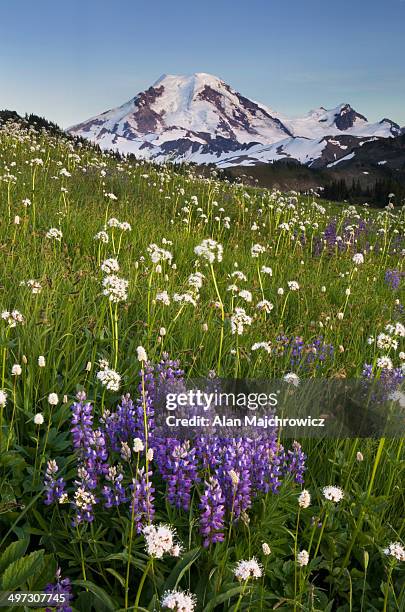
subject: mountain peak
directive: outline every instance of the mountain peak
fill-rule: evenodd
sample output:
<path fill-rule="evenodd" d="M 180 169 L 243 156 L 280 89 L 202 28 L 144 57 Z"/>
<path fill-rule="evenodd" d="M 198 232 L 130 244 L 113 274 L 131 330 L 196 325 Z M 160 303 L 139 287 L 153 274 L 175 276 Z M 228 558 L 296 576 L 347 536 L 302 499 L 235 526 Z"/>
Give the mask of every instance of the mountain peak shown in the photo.
<path fill-rule="evenodd" d="M 387 122 L 379 124 L 369 124 L 366 118 L 358 113 L 347 103 L 343 103 L 333 109 L 318 108 L 301 118 L 289 119 L 271 110 L 268 106 L 251 100 L 229 86 L 223 79 L 206 72 L 196 72 L 188 75 L 162 74 L 155 83 L 124 104 L 70 128 L 70 132 L 92 140 L 105 149 L 117 149 L 125 153 L 131 152 L 141 158 L 158 160 L 173 159 L 179 162 L 189 160 L 201 163 L 218 162 L 232 154 L 236 164 L 246 157 L 245 151 L 256 147 L 267 148 L 273 146 L 277 158 L 288 149 L 292 157 L 303 156 L 308 161 L 313 158 L 311 146 L 318 151 L 325 138 L 343 134 L 356 137 L 395 136 Z M 303 151 L 310 151 L 306 158 Z"/>
<path fill-rule="evenodd" d="M 195 73 L 183 75 L 173 74 L 169 74 L 165 73 L 161 75 L 153 85 L 154 88 L 159 85 L 163 82 L 170 82 L 185 83 L 193 81 L 200 83 L 214 83 L 219 84 L 224 82 L 218 77 L 209 73 L 203 72 L 195 72 Z"/>

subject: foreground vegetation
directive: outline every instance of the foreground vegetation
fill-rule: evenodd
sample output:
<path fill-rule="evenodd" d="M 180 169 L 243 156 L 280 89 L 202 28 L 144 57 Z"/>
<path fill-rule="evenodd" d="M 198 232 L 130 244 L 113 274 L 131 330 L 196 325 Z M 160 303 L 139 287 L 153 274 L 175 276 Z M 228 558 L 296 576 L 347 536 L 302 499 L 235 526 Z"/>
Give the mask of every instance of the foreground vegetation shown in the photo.
<path fill-rule="evenodd" d="M 0 590 L 72 591 L 74 598 L 58 608 L 81 610 L 157 609 L 210 610 L 402 610 L 405 604 L 403 438 L 280 441 L 272 434 L 254 443 L 244 440 L 161 440 L 153 435 L 153 401 L 162 379 L 214 376 L 271 379 L 293 373 L 299 377 L 382 378 L 392 392 L 402 383 L 404 370 L 403 277 L 405 212 L 389 202 L 386 210 L 336 206 L 314 195 L 285 194 L 196 176 L 189 170 L 178 171 L 115 158 L 62 137 L 8 123 L 0 129 L 1 367 L 0 408 Z"/>

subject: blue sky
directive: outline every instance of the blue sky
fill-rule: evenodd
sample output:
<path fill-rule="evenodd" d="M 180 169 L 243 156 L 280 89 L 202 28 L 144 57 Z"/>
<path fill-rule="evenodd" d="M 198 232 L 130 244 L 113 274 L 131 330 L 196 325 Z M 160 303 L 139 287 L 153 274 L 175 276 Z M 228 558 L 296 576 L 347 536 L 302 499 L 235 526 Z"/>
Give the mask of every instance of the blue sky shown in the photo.
<path fill-rule="evenodd" d="M 181 74 L 208 72 L 220 77 L 242 93 L 288 115 L 302 114 L 318 106 L 333 107 L 342 102 L 348 102 L 372 121 L 387 116 L 405 126 L 405 0 L 341 0 L 332 2 L 325 0 L 153 0 L 68 0 L 12 0 L 2 3 L 0 14 L 0 107 L 43 115 L 65 127 L 123 103 L 153 83 L 162 73 Z"/>

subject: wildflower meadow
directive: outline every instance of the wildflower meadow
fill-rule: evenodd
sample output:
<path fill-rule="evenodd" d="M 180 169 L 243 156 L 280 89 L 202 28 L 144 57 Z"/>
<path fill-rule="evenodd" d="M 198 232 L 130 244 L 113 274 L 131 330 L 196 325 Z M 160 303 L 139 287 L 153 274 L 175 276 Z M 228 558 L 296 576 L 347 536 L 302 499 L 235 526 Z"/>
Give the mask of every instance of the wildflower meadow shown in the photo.
<path fill-rule="evenodd" d="M 405 211 L 392 193 L 384 209 L 323 201 L 320 193 L 287 193 L 221 180 L 215 171 L 201 176 L 197 167 L 150 164 L 102 152 L 81 141 L 21 123 L 9 122 L 0 127 L 0 378 L 0 601 L 5 609 L 26 609 L 22 593 L 37 593 L 39 609 L 68 611 L 171 610 L 184 611 L 405 611 L 405 476 L 403 435 L 382 437 L 288 438 L 274 428 L 255 438 L 200 435 L 190 439 L 162 436 L 155 427 L 157 399 L 165 383 L 181 386 L 190 378 L 282 380 L 294 390 L 306 379 L 380 380 L 393 403 L 404 409 L 405 340 L 404 301 Z"/>

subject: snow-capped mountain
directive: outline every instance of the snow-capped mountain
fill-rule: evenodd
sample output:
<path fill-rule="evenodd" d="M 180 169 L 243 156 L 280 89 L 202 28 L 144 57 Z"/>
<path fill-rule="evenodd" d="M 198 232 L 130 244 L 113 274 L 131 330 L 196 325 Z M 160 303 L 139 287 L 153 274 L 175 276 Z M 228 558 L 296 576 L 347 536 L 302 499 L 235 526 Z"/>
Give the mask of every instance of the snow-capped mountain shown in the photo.
<path fill-rule="evenodd" d="M 251 165 L 289 158 L 294 159 L 306 165 L 325 165 L 349 154 L 365 140 L 374 138 L 398 136 L 401 128 L 387 118 L 377 123 L 370 123 L 347 103 L 330 110 L 321 107 L 312 111 L 303 117 L 290 119 L 266 106 L 243 96 L 217 77 L 204 73 L 197 73 L 190 76 L 163 75 L 155 84 L 122 105 L 69 128 L 70 134 L 87 138 L 105 150 L 113 149 L 125 153 L 132 153 L 140 158 L 161 162 L 169 160 L 179 162 L 213 163 L 223 167 L 238 165 Z"/>

